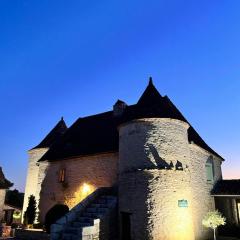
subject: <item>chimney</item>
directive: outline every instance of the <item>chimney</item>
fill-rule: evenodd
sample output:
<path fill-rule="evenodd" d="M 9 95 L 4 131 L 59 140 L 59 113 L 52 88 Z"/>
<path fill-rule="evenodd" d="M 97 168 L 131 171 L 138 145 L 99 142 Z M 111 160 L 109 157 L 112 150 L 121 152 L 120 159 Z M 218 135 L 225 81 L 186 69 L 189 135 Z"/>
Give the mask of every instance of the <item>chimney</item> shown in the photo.
<path fill-rule="evenodd" d="M 127 105 L 126 103 L 120 100 L 116 100 L 118 101 L 114 104 L 113 108 L 113 112 L 114 116 L 121 116 L 123 113 Z"/>

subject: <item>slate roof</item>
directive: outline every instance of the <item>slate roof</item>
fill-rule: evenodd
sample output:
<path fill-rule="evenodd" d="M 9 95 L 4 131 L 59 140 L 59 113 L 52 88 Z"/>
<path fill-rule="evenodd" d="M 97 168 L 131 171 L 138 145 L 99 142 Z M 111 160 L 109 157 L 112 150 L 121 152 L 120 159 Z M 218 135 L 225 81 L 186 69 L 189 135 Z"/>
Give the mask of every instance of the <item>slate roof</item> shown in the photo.
<path fill-rule="evenodd" d="M 7 189 L 13 186 L 13 182 L 12 184 L 9 180 L 6 179 L 3 172 L 1 166 L 0 168 L 0 189 Z"/>
<path fill-rule="evenodd" d="M 118 152 L 119 140 L 118 129 L 117 129 L 120 124 L 133 120 L 143 118 L 150 118 L 154 117 L 159 118 L 168 118 L 177 119 L 188 123 L 188 122 L 167 96 L 162 97 L 153 84 L 151 78 L 148 85 L 148 86 L 136 104 L 125 107 L 124 112 L 121 116 L 115 116 L 112 110 L 110 111 L 99 114 L 78 119 L 62 136 L 59 141 L 55 142 L 49 150 L 40 160 L 41 161 L 45 160 L 54 161 L 76 156 L 80 156 L 93 154 L 111 152 Z M 222 157 L 220 156 L 207 145 L 198 134 L 191 126 L 188 131 L 189 135 L 189 142 L 193 142 L 213 154 L 219 156 L 222 160 Z"/>
<path fill-rule="evenodd" d="M 61 119 L 56 125 L 42 141 L 36 146 L 32 149 L 43 148 L 49 148 L 54 143 L 58 140 L 59 140 L 62 135 L 66 132 L 67 128 L 65 121 L 64 121 L 62 117 Z"/>
<path fill-rule="evenodd" d="M 213 195 L 240 195 L 240 179 L 235 179 L 231 180 L 222 180 L 217 182 L 213 189 L 211 193 Z"/>

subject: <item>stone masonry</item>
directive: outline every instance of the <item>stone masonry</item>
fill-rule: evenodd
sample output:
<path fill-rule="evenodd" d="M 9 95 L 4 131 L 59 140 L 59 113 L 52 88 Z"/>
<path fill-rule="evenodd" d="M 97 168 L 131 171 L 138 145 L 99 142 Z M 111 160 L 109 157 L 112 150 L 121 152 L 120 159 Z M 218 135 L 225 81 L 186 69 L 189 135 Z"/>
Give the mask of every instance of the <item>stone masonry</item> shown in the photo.
<path fill-rule="evenodd" d="M 38 208 L 39 198 L 39 187 L 41 190 L 41 183 L 39 186 L 38 182 L 39 172 L 39 167 L 38 160 L 47 152 L 48 148 L 42 148 L 38 149 L 31 150 L 27 153 L 29 153 L 29 157 L 28 170 L 25 191 L 24 202 L 23 207 L 22 222 L 23 220 L 24 214 L 27 208 L 30 195 L 34 195 L 37 202 L 37 206 Z M 37 212 L 39 211 L 37 208 Z M 36 220 L 37 221 L 38 221 L 37 217 Z"/>
<path fill-rule="evenodd" d="M 4 210 L 3 212 L 4 206 L 6 192 L 6 189 L 0 189 L 0 221 L 3 219 L 4 215 Z"/>
<path fill-rule="evenodd" d="M 187 134 L 188 124 L 178 120 L 168 119 L 140 119 L 120 126 L 119 173 L 119 212 L 127 212 L 131 214 L 131 234 L 133 240 L 143 240 L 147 239 L 160 240 L 188 240 L 199 239 L 203 236 L 207 238 L 208 234 L 201 226 L 199 222 L 207 211 L 214 209 L 213 200 L 210 195 L 210 191 L 213 183 L 208 185 L 205 174 L 205 164 L 207 160 L 211 155 L 207 151 L 194 148 L 188 141 Z M 215 180 L 221 177 L 220 161 L 215 158 Z M 179 200 L 187 200 L 188 204 L 188 208 L 179 208 L 178 203 Z"/>
<path fill-rule="evenodd" d="M 91 156 L 69 159 L 66 161 L 60 161 L 49 163 L 49 166 L 44 163 L 46 162 L 40 163 L 39 183 L 38 184 L 42 186 L 40 196 L 41 196 L 40 205 L 41 210 L 40 217 L 40 221 L 44 222 L 45 215 L 49 209 L 57 203 L 68 205 L 67 206 L 71 209 L 88 195 L 82 194 L 82 188 L 83 184 L 88 184 L 90 192 L 86 193 L 89 194 L 98 188 L 103 187 L 110 187 L 117 183 L 117 178 L 118 154 L 113 154 L 100 154 L 96 156 Z M 66 181 L 62 184 L 58 182 L 58 174 L 60 169 L 65 169 L 66 173 Z M 42 164 L 45 164 L 43 167 Z"/>

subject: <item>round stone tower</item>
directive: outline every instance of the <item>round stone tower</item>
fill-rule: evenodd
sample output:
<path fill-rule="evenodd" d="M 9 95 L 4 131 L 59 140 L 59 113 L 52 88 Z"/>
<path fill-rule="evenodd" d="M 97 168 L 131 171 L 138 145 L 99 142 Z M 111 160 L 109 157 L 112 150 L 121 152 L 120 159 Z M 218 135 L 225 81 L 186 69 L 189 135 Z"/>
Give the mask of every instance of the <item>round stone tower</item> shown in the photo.
<path fill-rule="evenodd" d="M 122 238 L 136 240 L 194 240 L 192 212 L 192 200 L 189 168 L 190 154 L 187 130 L 189 126 L 186 122 L 170 118 L 153 118 L 143 118 L 127 122 L 119 126 L 119 205 L 120 223 Z"/>

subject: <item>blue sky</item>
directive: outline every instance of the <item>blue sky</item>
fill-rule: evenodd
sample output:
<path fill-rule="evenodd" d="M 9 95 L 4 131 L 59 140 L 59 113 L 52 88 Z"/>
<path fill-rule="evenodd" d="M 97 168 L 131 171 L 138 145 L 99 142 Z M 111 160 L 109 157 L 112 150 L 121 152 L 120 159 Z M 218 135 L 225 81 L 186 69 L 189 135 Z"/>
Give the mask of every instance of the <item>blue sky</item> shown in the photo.
<path fill-rule="evenodd" d="M 152 76 L 155 85 L 163 95 L 168 95 L 211 147 L 227 159 L 222 166 L 225 178 L 240 178 L 240 106 L 240 27 L 239 0 L 224 1 L 212 0 L 190 1 L 168 0 L 146 1 L 139 0 L 125 1 L 81 1 L 43 0 L 39 1 L 23 0 L 0 0 L 0 131 L 0 164 L 3 168 L 6 176 L 12 181 L 18 189 L 24 190 L 27 166 L 27 150 L 40 142 L 63 115 L 68 125 L 72 124 L 77 118 L 111 109 L 115 101 L 119 98 L 131 105 L 136 102 L 147 85 L 148 77 Z"/>

